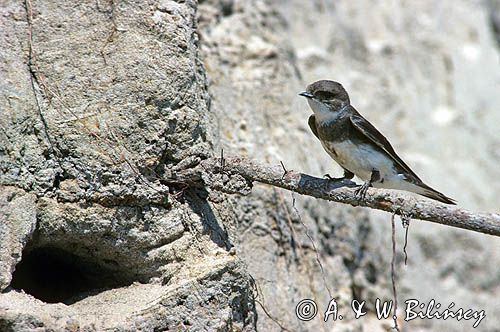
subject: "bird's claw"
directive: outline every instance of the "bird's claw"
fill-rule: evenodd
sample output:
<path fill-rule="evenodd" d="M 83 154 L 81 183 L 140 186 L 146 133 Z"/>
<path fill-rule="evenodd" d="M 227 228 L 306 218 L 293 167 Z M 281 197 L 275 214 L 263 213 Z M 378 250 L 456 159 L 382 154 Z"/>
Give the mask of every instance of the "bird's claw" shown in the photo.
<path fill-rule="evenodd" d="M 369 182 L 365 182 L 365 183 L 355 190 L 355 194 L 358 199 L 359 200 L 363 200 L 366 198 L 366 194 L 368 189 L 371 185 Z"/>

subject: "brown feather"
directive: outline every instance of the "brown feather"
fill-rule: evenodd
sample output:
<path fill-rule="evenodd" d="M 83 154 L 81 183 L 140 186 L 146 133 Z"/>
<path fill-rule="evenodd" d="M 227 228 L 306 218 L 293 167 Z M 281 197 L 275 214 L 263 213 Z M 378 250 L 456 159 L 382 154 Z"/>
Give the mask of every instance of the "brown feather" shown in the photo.
<path fill-rule="evenodd" d="M 350 120 L 353 126 L 361 133 L 367 138 L 387 153 L 403 170 L 413 177 L 416 183 L 422 183 L 422 181 L 401 158 L 397 155 L 395 151 L 387 139 L 367 120 L 363 117 L 351 106 L 351 107 L 355 113 L 350 116 Z"/>

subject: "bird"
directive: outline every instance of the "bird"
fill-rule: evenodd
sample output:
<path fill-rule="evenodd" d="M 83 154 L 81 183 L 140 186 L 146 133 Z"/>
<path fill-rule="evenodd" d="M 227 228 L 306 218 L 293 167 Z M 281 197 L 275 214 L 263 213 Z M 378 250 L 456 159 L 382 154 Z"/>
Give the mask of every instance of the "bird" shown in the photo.
<path fill-rule="evenodd" d="M 359 199 L 365 199 L 369 187 L 401 190 L 415 193 L 443 203 L 455 205 L 456 201 L 425 184 L 415 173 L 397 154 L 387 139 L 351 105 L 348 93 L 339 82 L 328 80 L 319 80 L 307 86 L 306 91 L 299 93 L 300 96 L 305 97 L 313 113 L 307 121 L 312 132 L 319 140 L 330 157 L 343 168 L 344 174 L 342 178 L 332 178 L 326 175 L 331 180 L 337 180 L 352 179 L 355 175 L 365 182 L 354 192 Z"/>

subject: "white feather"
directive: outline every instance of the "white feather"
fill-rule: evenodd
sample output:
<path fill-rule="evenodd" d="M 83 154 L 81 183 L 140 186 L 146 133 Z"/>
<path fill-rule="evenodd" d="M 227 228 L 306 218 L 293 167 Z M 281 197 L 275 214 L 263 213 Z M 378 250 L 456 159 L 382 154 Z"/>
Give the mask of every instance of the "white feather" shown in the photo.
<path fill-rule="evenodd" d="M 336 120 L 340 114 L 340 112 L 336 112 L 331 110 L 328 106 L 312 98 L 308 98 L 307 100 L 309 105 L 313 111 L 315 115 L 317 121 L 324 123 L 329 123 Z"/>
<path fill-rule="evenodd" d="M 339 165 L 352 172 L 358 177 L 364 181 L 370 180 L 373 169 L 377 169 L 383 182 L 376 182 L 371 185 L 377 188 L 383 188 L 405 190 L 415 192 L 422 192 L 421 188 L 407 181 L 405 175 L 398 173 L 394 167 L 394 161 L 387 155 L 377 150 L 372 146 L 368 144 L 355 144 L 348 140 L 341 142 L 328 142 L 320 141 L 327 152 Z"/>

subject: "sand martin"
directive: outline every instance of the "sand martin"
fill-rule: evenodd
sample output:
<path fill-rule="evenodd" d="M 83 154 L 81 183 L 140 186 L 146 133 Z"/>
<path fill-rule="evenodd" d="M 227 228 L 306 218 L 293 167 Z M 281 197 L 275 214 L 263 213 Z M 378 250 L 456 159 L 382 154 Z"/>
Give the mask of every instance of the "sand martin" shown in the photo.
<path fill-rule="evenodd" d="M 454 200 L 435 190 L 425 184 L 396 153 L 388 141 L 372 124 L 359 114 L 355 108 L 351 106 L 348 94 L 340 83 L 327 80 L 320 80 L 309 85 L 306 90 L 298 95 L 305 97 L 314 114 L 309 117 L 309 125 L 313 133 L 320 141 L 326 151 L 344 170 L 344 178 L 351 179 L 355 175 L 366 182 L 355 192 L 359 197 L 364 198 L 368 187 L 385 188 L 403 190 L 416 193 L 447 204 L 455 204 Z"/>

